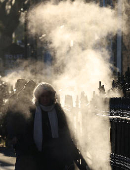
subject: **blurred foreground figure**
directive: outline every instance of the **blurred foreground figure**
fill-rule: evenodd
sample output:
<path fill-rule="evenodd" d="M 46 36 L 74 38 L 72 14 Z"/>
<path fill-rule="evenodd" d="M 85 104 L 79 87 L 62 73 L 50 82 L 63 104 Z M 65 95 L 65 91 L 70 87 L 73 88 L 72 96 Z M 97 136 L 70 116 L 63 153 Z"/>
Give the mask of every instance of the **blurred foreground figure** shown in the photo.
<path fill-rule="evenodd" d="M 14 146 L 16 153 L 16 159 L 15 170 L 75 170 L 75 163 L 80 170 L 90 170 L 82 156 L 79 152 L 71 138 L 65 114 L 60 105 L 57 101 L 55 95 L 56 97 L 56 92 L 50 84 L 46 83 L 41 83 L 34 89 L 36 83 L 31 82 L 32 88 L 30 92 L 28 96 L 26 92 L 29 90 L 30 83 L 24 87 L 28 90 L 23 89 L 18 95 L 18 97 L 16 101 L 13 105 L 7 112 L 6 124 L 8 135 L 10 140 Z M 33 103 L 31 102 L 32 98 L 32 94 L 33 94 Z M 35 91 L 32 92 L 32 89 Z"/>
<path fill-rule="evenodd" d="M 13 145 L 16 155 L 16 159 L 15 170 L 34 170 L 36 169 L 34 160 L 35 146 L 32 133 L 31 121 L 32 117 L 31 116 L 30 107 L 34 106 L 33 105 L 32 100 L 33 95 L 33 91 L 36 85 L 35 81 L 30 80 L 29 82 L 23 81 L 23 79 L 17 82 L 18 85 L 16 89 L 16 93 L 11 96 L 8 103 L 7 104 L 5 110 L 6 114 L 5 121 L 5 125 L 7 141 L 7 146 Z M 22 85 L 21 83 L 22 80 Z"/>
<path fill-rule="evenodd" d="M 79 152 L 71 138 L 67 123 L 66 117 L 64 112 L 61 107 L 57 102 L 55 96 L 56 96 L 56 92 L 55 91 L 51 85 L 47 83 L 41 83 L 35 88 L 34 92 L 34 96 L 33 100 L 35 105 L 35 107 L 32 111 L 34 119 L 34 124 L 33 133 L 34 141 L 36 145 L 37 151 L 37 156 L 36 154 L 38 170 L 74 170 L 75 168 L 74 163 L 77 165 L 80 170 L 89 170 L 89 168 L 86 163 L 82 156 Z"/>

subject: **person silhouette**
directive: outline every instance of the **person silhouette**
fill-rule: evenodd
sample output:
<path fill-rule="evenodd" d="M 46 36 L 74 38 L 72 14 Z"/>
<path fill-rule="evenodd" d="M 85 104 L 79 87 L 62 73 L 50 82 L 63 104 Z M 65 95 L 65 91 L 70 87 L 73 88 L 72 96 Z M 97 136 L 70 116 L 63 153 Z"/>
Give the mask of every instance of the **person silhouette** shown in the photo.
<path fill-rule="evenodd" d="M 49 84 L 45 82 L 41 82 L 43 83 L 38 84 L 33 93 L 33 100 L 35 107 L 30 111 L 33 115 L 33 134 L 34 142 L 36 146 L 37 150 L 36 157 L 38 170 L 44 170 L 42 169 L 53 170 L 72 170 L 76 169 L 74 164 L 76 164 L 80 170 L 88 170 L 90 169 L 83 157 L 77 148 L 74 142 L 71 137 L 65 114 L 60 104 L 57 102 L 56 97 L 56 92 L 53 87 Z"/>

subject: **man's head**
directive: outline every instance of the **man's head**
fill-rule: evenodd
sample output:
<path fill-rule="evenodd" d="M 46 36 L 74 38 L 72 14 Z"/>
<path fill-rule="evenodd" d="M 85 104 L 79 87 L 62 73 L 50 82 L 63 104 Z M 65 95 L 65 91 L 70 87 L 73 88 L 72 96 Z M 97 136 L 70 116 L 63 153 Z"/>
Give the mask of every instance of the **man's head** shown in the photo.
<path fill-rule="evenodd" d="M 17 92 L 23 89 L 25 85 L 27 82 L 25 79 L 18 79 L 15 85 L 15 88 Z"/>

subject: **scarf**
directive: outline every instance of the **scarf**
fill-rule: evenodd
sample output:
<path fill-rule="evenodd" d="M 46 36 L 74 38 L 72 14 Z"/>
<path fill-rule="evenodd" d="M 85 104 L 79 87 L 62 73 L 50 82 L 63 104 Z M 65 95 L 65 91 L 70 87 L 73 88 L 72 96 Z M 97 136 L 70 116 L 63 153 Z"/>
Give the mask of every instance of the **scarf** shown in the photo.
<path fill-rule="evenodd" d="M 48 112 L 48 116 L 50 124 L 52 136 L 52 138 L 57 138 L 59 137 L 58 130 L 58 120 L 55 108 L 55 104 L 50 106 L 37 105 L 35 114 L 34 123 L 34 140 L 37 147 L 39 151 L 42 151 L 42 143 L 44 139 L 43 140 L 42 124 L 42 110 Z"/>

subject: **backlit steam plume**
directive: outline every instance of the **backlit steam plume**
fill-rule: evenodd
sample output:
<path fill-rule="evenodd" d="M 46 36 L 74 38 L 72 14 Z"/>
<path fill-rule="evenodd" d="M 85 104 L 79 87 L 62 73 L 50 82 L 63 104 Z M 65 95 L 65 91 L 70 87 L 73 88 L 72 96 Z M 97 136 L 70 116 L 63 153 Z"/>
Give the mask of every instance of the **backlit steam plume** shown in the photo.
<path fill-rule="evenodd" d="M 105 86 L 106 90 L 111 87 L 111 81 L 112 77 L 111 68 L 113 66 L 109 63 L 110 57 L 108 49 L 109 45 L 107 41 L 108 37 L 115 35 L 117 31 L 117 21 L 116 12 L 108 8 L 101 8 L 98 4 L 90 3 L 90 4 L 78 1 L 72 2 L 66 1 L 68 2 L 61 2 L 55 6 L 53 3 L 42 3 L 31 9 L 28 16 L 28 25 L 30 34 L 39 36 L 41 41 L 48 41 L 51 49 L 55 50 L 55 67 L 60 69 L 60 73 L 51 78 L 54 86 L 58 89 L 62 89 L 60 91 L 61 96 L 68 94 L 70 94 L 74 97 L 82 91 L 86 91 L 85 92 L 89 100 L 91 100 L 93 91 L 98 92 L 98 84 L 99 80 L 102 81 Z M 82 112 L 82 120 L 84 120 L 83 124 L 85 125 L 82 129 L 82 137 L 77 137 L 81 149 L 86 160 L 94 170 L 110 170 L 109 158 L 111 150 L 110 144 L 109 119 L 106 117 L 97 116 L 92 108 L 86 107 Z M 97 105 L 103 109 L 109 106 L 104 106 L 102 102 L 97 98 Z M 70 119 L 74 121 L 72 112 Z"/>
<path fill-rule="evenodd" d="M 66 87 L 75 88 L 75 91 L 80 91 L 81 89 L 87 92 L 88 97 L 91 98 L 92 94 L 92 90 L 88 90 L 93 88 L 93 90 L 97 89 L 99 80 L 102 80 L 106 87 L 109 88 L 111 84 L 110 85 L 111 71 L 109 62 L 109 58 L 110 59 L 106 41 L 108 35 L 112 35 L 116 33 L 117 29 L 117 19 L 114 10 L 109 9 L 105 8 L 101 8 L 97 5 L 93 4 L 86 4 L 83 2 L 62 2 L 57 5 L 50 4 L 50 3 L 45 4 L 41 4 L 31 10 L 29 14 L 29 32 L 33 34 L 37 34 L 40 38 L 43 35 L 47 35 L 40 40 L 46 40 L 52 43 L 49 45 L 54 49 L 56 56 L 56 67 L 61 66 L 64 62 L 65 67 L 62 68 L 62 75 L 57 78 L 55 84 L 63 89 L 66 89 Z"/>

